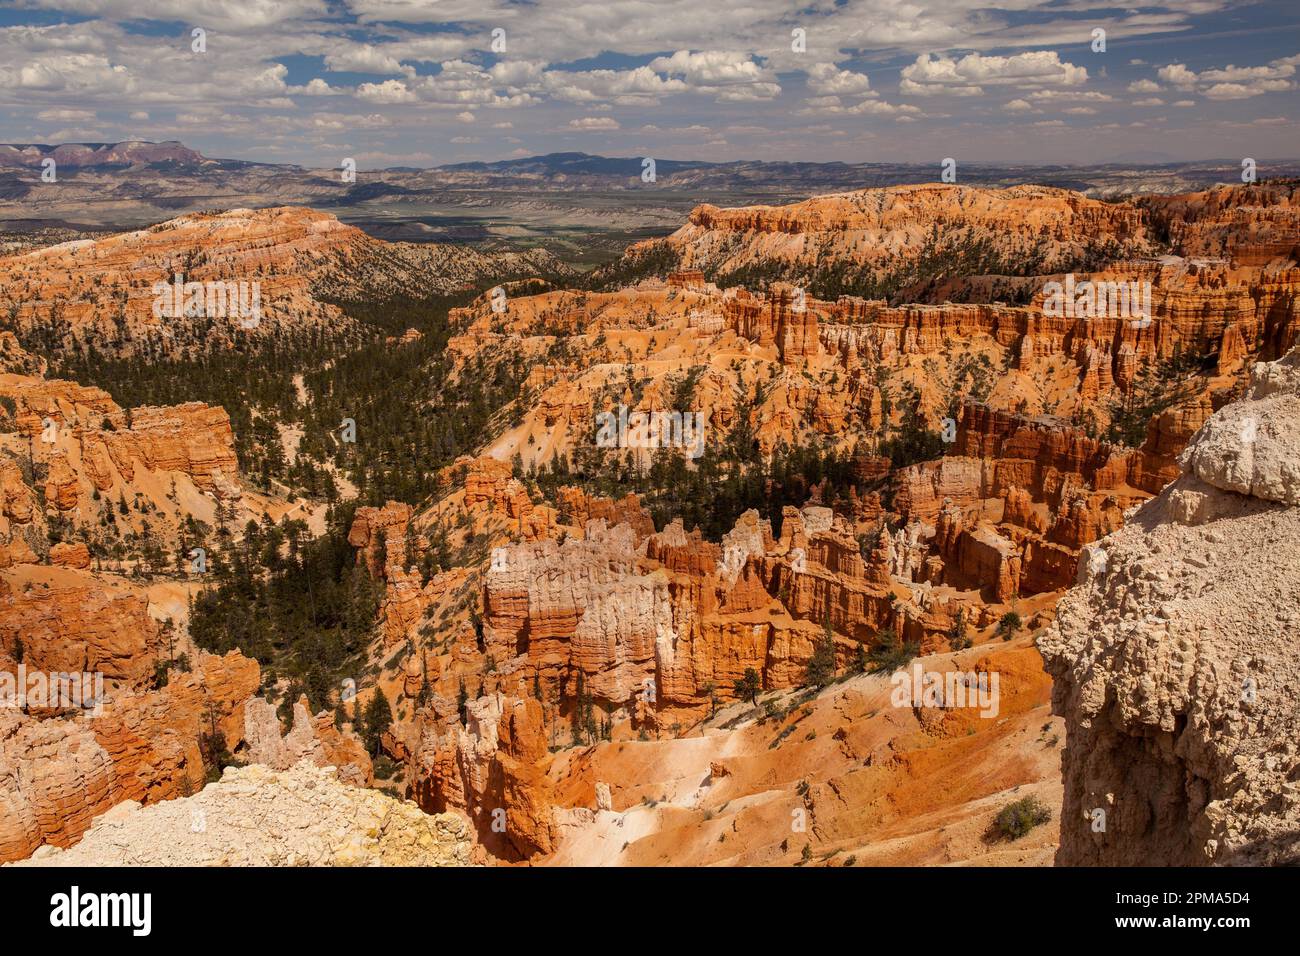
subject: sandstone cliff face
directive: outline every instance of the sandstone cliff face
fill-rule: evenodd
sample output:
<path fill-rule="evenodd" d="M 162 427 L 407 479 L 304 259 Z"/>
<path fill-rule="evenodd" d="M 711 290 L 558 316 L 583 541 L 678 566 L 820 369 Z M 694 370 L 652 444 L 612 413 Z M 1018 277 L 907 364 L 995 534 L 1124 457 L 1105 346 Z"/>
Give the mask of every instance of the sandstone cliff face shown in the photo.
<path fill-rule="evenodd" d="M 1080 548 L 1121 525 L 1124 511 L 1177 475 L 1173 457 L 1191 434 L 1187 422 L 1200 423 L 1209 413 L 1208 402 L 1191 406 L 1174 409 L 1152 423 L 1147 442 L 1138 450 L 1124 449 L 1093 438 L 1059 421 L 1011 414 L 973 403 L 964 404 L 951 456 L 905 468 L 896 475 L 894 507 L 911 522 L 920 538 L 929 541 L 939 561 L 914 560 L 907 566 L 911 579 L 990 588 L 998 601 L 1066 588 L 1072 583 Z"/>
<path fill-rule="evenodd" d="M 1058 863 L 1066 865 L 1122 865 L 1273 864 L 1300 860 L 1300 799 L 1294 783 L 1299 765 L 1295 627 L 1300 621 L 1300 566 L 1294 559 L 1294 542 L 1300 539 L 1300 452 L 1294 434 L 1300 403 L 1300 352 L 1256 367 L 1249 396 L 1211 416 L 1180 458 L 1183 475 L 1135 513 L 1125 527 L 1089 548 L 1080 562 L 1079 584 L 1058 606 L 1058 622 L 1038 641 L 1054 685 L 1053 709 L 1065 717 L 1070 734 L 1063 762 L 1065 797 Z"/>
<path fill-rule="evenodd" d="M 589 523 L 585 539 L 557 544 L 549 539 L 534 549 L 527 546 L 508 549 L 503 571 L 489 572 L 485 595 L 485 651 L 503 662 L 524 653 L 532 666 L 548 684 L 568 684 L 576 668 L 586 672 L 592 692 L 602 699 L 626 703 L 641 689 L 643 680 L 653 672 L 657 638 L 661 633 L 669 641 L 673 622 L 667 576 L 637 573 L 637 543 L 631 529 L 624 525 L 605 531 L 598 522 Z"/>
<path fill-rule="evenodd" d="M 205 774 L 199 743 L 200 734 L 218 732 L 233 751 L 244 732 L 238 709 L 258 688 L 258 664 L 234 652 L 224 657 L 200 654 L 192 673 L 175 672 L 165 689 L 112 696 L 99 717 L 40 720 L 10 708 L 0 710 L 0 860 L 23 859 L 44 843 L 67 846 L 79 839 L 95 816 L 126 800 L 149 803 L 200 790 Z"/>
<path fill-rule="evenodd" d="M 728 700 L 736 681 L 753 668 L 767 688 L 791 687 L 803 683 L 806 665 L 828 620 L 835 634 L 839 659 L 845 664 L 887 627 L 925 647 L 943 647 L 959 607 L 972 599 L 943 586 L 940 573 L 920 573 L 927 551 L 917 536 L 882 534 L 879 550 L 866 560 L 848 522 L 823 507 L 786 508 L 780 540 L 754 511 L 745 513 L 718 545 L 674 522 L 657 534 L 633 498 L 615 505 L 584 498 L 587 513 L 627 515 L 629 520 L 610 527 L 605 516 L 562 528 L 562 537 L 499 546 L 481 579 L 482 624 L 478 635 L 466 624 L 455 634 L 450 665 L 432 667 L 412 655 L 402 683 L 409 697 L 430 672 L 433 692 L 448 700 L 458 693 L 458 684 L 520 696 L 538 696 L 568 718 L 582 689 L 601 713 L 630 718 L 651 728 L 707 708 L 710 691 Z M 403 584 L 390 581 L 389 598 Z M 562 499 L 578 501 L 575 488 Z M 404 632 L 420 641 L 416 628 Z"/>
<path fill-rule="evenodd" d="M 398 502 L 388 502 L 383 508 L 367 507 L 358 508 L 355 514 L 353 524 L 349 530 L 348 543 L 358 549 L 358 563 L 364 563 L 371 575 L 375 577 L 386 577 L 402 571 L 406 539 L 413 509 L 408 505 Z"/>
<path fill-rule="evenodd" d="M 119 407 L 103 389 L 36 375 L 0 372 L 0 568 L 37 563 L 84 569 L 131 571 L 148 559 L 149 569 L 156 573 L 178 566 L 182 537 L 193 543 L 192 534 L 181 530 L 191 518 L 211 528 L 225 523 L 237 528 L 249 519 L 274 518 L 304 508 L 249 490 L 240 475 L 231 420 L 223 408 L 195 402 L 172 406 Z"/>
<path fill-rule="evenodd" d="M 142 407 L 133 410 L 130 428 L 122 431 L 88 431 L 81 433 L 81 453 L 87 476 L 101 492 L 113 487 L 115 476 L 128 482 L 134 479 L 137 464 L 151 471 L 181 473 L 191 478 L 199 489 L 211 492 L 222 490 L 223 483 L 233 482 L 239 474 L 230 421 L 224 409 L 199 403 L 169 407 Z"/>
<path fill-rule="evenodd" d="M 417 752 L 415 795 L 420 806 L 430 812 L 458 811 L 468 816 L 477 830 L 479 842 L 500 859 L 519 860 L 554 849 L 555 831 L 549 785 L 540 766 L 547 752 L 541 702 L 534 699 L 511 699 L 498 692 L 467 703 L 465 726 L 453 725 L 441 735 L 432 727 L 426 729 Z"/>
<path fill-rule="evenodd" d="M 20 866 L 469 866 L 473 845 L 467 822 L 456 814 L 426 815 L 412 805 L 372 790 L 355 788 L 339 781 L 331 769 L 302 764 L 282 772 L 259 766 L 227 769 L 221 779 L 194 796 L 142 808 L 136 803 L 123 803 L 101 816 L 79 844 L 70 849 L 45 848 Z"/>
<path fill-rule="evenodd" d="M 1147 197 L 1144 202 L 1150 209 L 1157 225 L 1163 227 L 1175 248 L 1181 255 L 1192 257 L 1224 257 L 1248 265 L 1263 265 L 1275 259 L 1297 260 L 1297 248 L 1300 244 L 1300 196 L 1294 183 L 1262 183 L 1257 185 L 1220 187 L 1196 193 L 1164 197 Z"/>
<path fill-rule="evenodd" d="M 16 563 L 36 562 L 37 555 L 33 545 L 40 546 L 45 533 L 36 495 L 31 486 L 26 482 L 21 468 L 15 460 L 0 456 L 0 569 Z"/>
<path fill-rule="evenodd" d="M 786 206 L 753 206 L 726 210 L 708 204 L 695 208 L 686 225 L 665 240 L 652 240 L 631 247 L 625 257 L 630 262 L 663 248 L 675 254 L 683 269 L 701 270 L 710 275 L 723 274 L 759 264 L 768 269 L 780 264 L 792 272 L 791 278 L 844 262 L 882 272 L 917 260 L 939 239 L 957 249 L 963 241 L 978 236 L 987 238 L 1010 263 L 1039 255 L 1044 273 L 1086 257 L 1109 245 L 1131 253 L 1148 248 L 1140 210 L 1130 206 L 1102 203 L 1065 190 L 1029 185 L 1000 190 L 941 184 L 923 184 L 824 195 Z"/>
<path fill-rule="evenodd" d="M 373 783 L 373 773 L 371 760 L 362 743 L 355 735 L 335 729 L 332 715 L 327 712 L 312 716 L 305 696 L 294 703 L 291 729 L 282 736 L 279 718 L 273 705 L 262 698 L 256 697 L 244 703 L 243 742 L 238 747 L 238 756 L 247 761 L 280 770 L 287 770 L 304 761 L 319 767 L 334 767 L 340 780 L 353 786 L 366 787 Z"/>
<path fill-rule="evenodd" d="M 355 735 L 335 729 L 330 714 L 310 715 L 303 700 L 295 704 L 293 726 L 283 736 L 274 708 L 255 695 L 261 679 L 258 664 L 234 651 L 222 657 L 199 652 L 193 671 L 173 670 L 165 688 L 110 693 L 101 714 L 86 718 L 42 719 L 11 709 L 0 710 L 0 855 L 0 861 L 25 858 L 43 844 L 69 847 L 80 838 L 94 817 L 123 802 L 152 804 L 188 795 L 202 789 L 208 770 L 199 744 L 203 735 L 217 734 L 237 759 L 285 771 L 304 761 L 337 773 L 338 779 L 355 786 L 369 786 L 373 781 L 370 758 Z"/>
<path fill-rule="evenodd" d="M 68 476 L 61 484 L 51 475 L 54 488 L 69 484 L 66 503 L 57 489 L 47 495 L 65 512 L 85 503 L 92 485 L 102 493 L 135 479 L 137 467 L 148 472 L 184 474 L 203 492 L 226 491 L 237 478 L 238 468 L 230 420 L 224 409 L 196 402 L 166 407 L 143 406 L 126 412 L 104 391 L 62 380 L 0 374 L 0 394 L 14 399 L 17 426 L 27 437 L 36 458 L 52 460 L 52 468 L 62 468 Z"/>
<path fill-rule="evenodd" d="M 694 377 L 689 404 L 705 421 L 705 446 L 718 443 L 740 423 L 751 428 L 765 454 L 798 435 L 874 452 L 883 435 L 915 415 L 931 430 L 962 400 L 978 401 L 997 413 L 1045 416 L 1106 429 L 1115 406 L 1173 363 L 1202 355 L 1208 374 L 1185 406 L 1190 413 L 1229 391 L 1252 360 L 1273 358 L 1296 342 L 1300 326 L 1300 269 L 1169 258 L 1120 260 L 1076 277 L 1079 281 L 1151 283 L 1150 322 L 1122 315 L 1083 316 L 1048 314 L 1043 284 L 1063 276 L 1038 276 L 1022 291 L 1030 304 L 958 303 L 897 305 L 849 296 L 826 302 L 779 281 L 765 292 L 695 283 L 648 281 L 614 293 L 550 293 L 511 299 L 504 314 L 494 314 L 486 300 L 452 314 L 461 330 L 448 349 L 462 366 L 485 355 L 521 357 L 534 371 L 520 423 L 492 441 L 486 453 L 504 463 L 518 453 L 527 467 L 591 446 L 596 415 L 624 403 L 631 412 L 673 408 L 676 389 L 687 375 Z M 1168 448 L 1132 462 L 1131 486 L 1152 495 L 1176 473 Z M 1167 420 L 1166 439 L 1186 439 L 1201 422 Z M 551 350 L 562 346 L 589 357 L 584 364 L 552 362 Z"/>
<path fill-rule="evenodd" d="M 90 585 L 51 588 L 39 585 L 21 591 L 0 579 L 0 652 L 13 658 L 18 641 L 23 645 L 27 665 L 35 670 L 68 672 L 101 671 L 109 685 L 138 687 L 153 673 L 153 666 L 166 646 L 160 625 L 147 614 L 147 600 L 139 594 L 115 595 Z"/>
<path fill-rule="evenodd" d="M 386 294 L 415 286 L 444 293 L 466 288 L 491 273 L 534 274 L 555 264 L 546 253 L 479 253 L 461 246 L 383 243 L 325 213 L 297 206 L 188 214 L 141 230 L 61 244 L 0 258 L 0 309 L 13 312 L 19 329 L 58 323 L 69 333 L 63 347 L 90 340 L 109 351 L 132 352 L 146 338 L 163 343 L 190 340 L 210 347 L 278 331 L 293 335 L 312 328 L 343 335 L 357 328 L 355 322 L 325 299 Z M 182 283 L 235 284 L 240 305 L 248 307 L 257 295 L 256 319 L 228 308 L 228 292 L 214 315 L 213 294 L 206 292 L 201 313 L 190 312 L 190 300 L 160 300 L 159 284 L 174 284 L 179 274 Z"/>

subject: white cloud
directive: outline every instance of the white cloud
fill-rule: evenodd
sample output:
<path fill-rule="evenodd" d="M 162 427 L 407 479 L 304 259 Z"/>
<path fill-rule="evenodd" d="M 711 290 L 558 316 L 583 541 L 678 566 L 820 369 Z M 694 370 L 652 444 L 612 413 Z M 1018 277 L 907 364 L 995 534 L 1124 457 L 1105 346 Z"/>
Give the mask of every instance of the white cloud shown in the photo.
<path fill-rule="evenodd" d="M 1291 89 L 1294 84 L 1284 80 L 1259 80 L 1251 83 L 1218 83 L 1201 90 L 1202 95 L 1210 99 L 1221 100 L 1231 100 L 1248 98 L 1270 92 L 1277 92 Z"/>
<path fill-rule="evenodd" d="M 404 82 L 394 79 L 376 83 L 363 83 L 356 89 L 356 95 L 359 99 L 378 104 L 394 104 L 414 102 L 417 98 Z"/>
<path fill-rule="evenodd" d="M 684 80 L 663 77 L 649 67 L 641 67 L 627 71 L 605 70 L 581 71 L 551 70 L 541 75 L 541 88 L 556 98 L 574 103 L 599 102 L 612 98 L 643 97 L 649 101 L 663 94 L 688 91 L 689 87 Z"/>
<path fill-rule="evenodd" d="M 897 116 L 903 114 L 921 114 L 920 108 L 907 104 L 892 104 L 879 99 L 866 98 L 854 105 L 846 106 L 838 96 L 826 96 L 808 99 L 805 104 L 806 111 L 819 114 L 836 115 L 882 115 Z"/>
<path fill-rule="evenodd" d="M 399 74 L 403 72 L 401 64 L 398 59 L 379 47 L 368 44 L 359 44 L 345 47 L 337 51 L 326 54 L 324 60 L 326 69 L 335 72 L 348 72 L 390 74 Z"/>
<path fill-rule="evenodd" d="M 968 96 L 983 95 L 985 86 L 1012 86 L 1029 89 L 1045 86 L 1072 87 L 1087 82 L 1087 69 L 1061 61 L 1056 51 L 1041 50 L 1006 56 L 987 56 L 977 53 L 968 54 L 959 60 L 944 56 L 922 55 L 901 71 L 900 92 L 909 95 L 945 95 Z"/>
<path fill-rule="evenodd" d="M 1294 77 L 1300 58 L 1298 54 L 1290 57 L 1279 58 L 1261 66 L 1243 67 L 1231 65 L 1221 68 L 1204 70 L 1198 74 L 1181 63 L 1170 64 L 1157 69 L 1157 75 L 1166 82 L 1185 92 L 1195 91 L 1212 100 L 1238 100 L 1273 92 L 1287 91 L 1295 88 Z"/>
<path fill-rule="evenodd" d="M 756 63 L 749 53 L 720 50 L 697 52 L 679 50 L 670 56 L 654 58 L 648 66 L 651 70 L 664 73 L 671 77 L 680 77 L 690 89 L 715 92 L 719 99 L 732 101 L 770 99 L 780 94 L 781 88 L 775 81 L 775 74 Z"/>
<path fill-rule="evenodd" d="M 1190 89 L 1196 84 L 1196 74 L 1190 70 L 1183 64 L 1171 64 L 1157 69 L 1157 75 L 1160 79 L 1181 89 Z"/>
<path fill-rule="evenodd" d="M 861 95 L 869 92 L 869 78 L 864 74 L 841 69 L 830 63 L 817 63 L 807 70 L 807 85 L 809 90 L 821 95 Z"/>
<path fill-rule="evenodd" d="M 1028 94 L 1029 99 L 1036 101 L 1068 100 L 1073 101 L 1082 100 L 1096 102 L 1114 102 L 1115 96 L 1099 91 L 1089 91 L 1074 89 L 1044 89 L 1033 91 Z"/>
<path fill-rule="evenodd" d="M 295 88 L 291 88 L 290 92 L 302 95 L 313 96 L 321 96 L 340 95 L 343 91 L 330 86 L 327 82 L 320 78 L 316 77 L 311 79 L 308 83 L 301 87 Z"/>
<path fill-rule="evenodd" d="M 37 117 L 40 121 L 63 123 L 75 123 L 94 122 L 96 118 L 95 111 L 59 108 L 43 110 L 37 113 Z"/>
<path fill-rule="evenodd" d="M 568 128 L 587 131 L 604 130 L 615 130 L 621 128 L 615 119 L 609 117 L 586 117 L 569 121 Z"/>
<path fill-rule="evenodd" d="M 121 21 L 153 20 L 176 21 L 232 32 L 248 31 L 323 15 L 328 12 L 324 0 L 202 0 L 201 4 L 190 0 L 151 0 L 146 5 L 132 0 L 28 0 L 27 6 L 55 9 L 63 12 L 115 19 Z"/>

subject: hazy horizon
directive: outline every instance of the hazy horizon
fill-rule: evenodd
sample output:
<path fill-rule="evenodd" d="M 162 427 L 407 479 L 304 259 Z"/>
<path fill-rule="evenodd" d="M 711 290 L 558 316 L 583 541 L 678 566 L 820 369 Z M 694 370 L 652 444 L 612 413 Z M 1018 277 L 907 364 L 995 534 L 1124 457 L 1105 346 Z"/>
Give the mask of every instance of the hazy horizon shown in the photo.
<path fill-rule="evenodd" d="M 1065 169 L 1087 169 L 1105 165 L 1124 167 L 1180 166 L 1190 164 L 1237 166 L 1241 161 L 1235 157 L 1213 156 L 1182 158 L 1152 158 L 1117 157 L 1103 163 L 1069 162 L 1031 162 L 1009 159 L 971 160 L 966 165 L 981 168 L 1009 169 L 1017 167 L 1057 167 Z M 579 155 L 595 159 L 641 163 L 642 157 L 631 155 L 614 155 L 573 150 L 556 151 L 513 157 L 480 157 L 427 165 L 407 164 L 367 167 L 359 165 L 361 171 L 378 172 L 403 169 L 432 170 L 456 166 L 522 163 L 566 155 Z M 707 160 L 692 156 L 670 156 L 655 156 L 658 163 L 717 165 L 745 163 L 868 166 L 875 165 L 927 168 L 937 164 L 911 161 L 854 160 L 817 160 L 788 158 Z M 175 142 L 187 148 L 194 148 L 182 140 L 153 140 L 68 141 L 64 142 L 0 142 L 0 146 L 19 148 L 39 147 L 45 149 L 72 146 L 104 147 L 134 142 L 156 145 Z M 294 166 L 315 170 L 333 169 L 337 166 L 304 166 L 286 161 L 252 159 L 246 156 L 210 154 L 196 149 L 208 160 Z M 1300 162 L 1300 151 L 1292 155 L 1262 155 L 1254 157 L 1259 163 L 1278 162 Z"/>

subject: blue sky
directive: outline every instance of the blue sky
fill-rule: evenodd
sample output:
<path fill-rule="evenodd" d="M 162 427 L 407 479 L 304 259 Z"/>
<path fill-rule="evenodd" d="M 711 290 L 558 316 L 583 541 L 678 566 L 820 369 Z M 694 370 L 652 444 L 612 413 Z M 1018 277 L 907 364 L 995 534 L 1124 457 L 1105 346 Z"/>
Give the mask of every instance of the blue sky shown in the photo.
<path fill-rule="evenodd" d="M 347 155 L 364 168 L 500 159 L 560 150 L 682 159 L 826 160 L 934 163 L 947 156 L 971 162 L 1040 163 L 1300 157 L 1295 111 L 1300 53 L 1300 7 L 1292 0 L 1202 0 L 1120 7 L 1086 0 L 1018 0 L 996 9 L 979 0 L 831 0 L 800 5 L 764 0 L 165 0 L 12 0 L 0 12 L 0 142 L 56 142 L 177 139 L 209 155 L 334 168 Z M 1097 29 L 1105 30 L 1105 51 L 1093 49 Z M 195 51 L 194 29 L 203 30 L 203 49 Z"/>

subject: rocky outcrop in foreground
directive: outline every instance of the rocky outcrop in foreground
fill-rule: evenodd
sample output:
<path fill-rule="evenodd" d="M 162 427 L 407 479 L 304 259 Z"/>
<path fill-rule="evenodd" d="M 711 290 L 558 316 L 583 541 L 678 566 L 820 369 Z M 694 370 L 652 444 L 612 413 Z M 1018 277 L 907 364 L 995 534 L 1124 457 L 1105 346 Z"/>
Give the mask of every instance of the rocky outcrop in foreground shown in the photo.
<path fill-rule="evenodd" d="M 1054 679 L 1053 710 L 1065 717 L 1070 734 L 1062 763 L 1065 789 L 1058 865 L 1264 865 L 1300 862 L 1300 649 L 1300 564 L 1295 555 L 1300 536 L 1300 349 L 1280 360 L 1255 366 L 1249 395 L 1212 415 L 1179 459 L 1183 475 L 1134 514 L 1122 529 L 1083 551 L 1078 584 L 1058 605 L 1058 621 L 1038 642 Z"/>
<path fill-rule="evenodd" d="M 292 727 L 284 733 L 273 706 L 255 695 L 260 682 L 258 663 L 234 651 L 222 657 L 199 652 L 191 672 L 172 671 L 166 687 L 110 693 L 102 714 L 91 718 L 50 716 L 46 719 L 12 708 L 0 708 L 0 862 L 25 858 L 44 844 L 67 847 L 79 840 L 97 817 L 124 801 L 151 805 L 198 792 L 210 769 L 202 749 L 204 735 L 216 734 L 239 761 L 264 764 L 283 771 L 302 761 L 336 768 L 335 775 L 344 783 L 368 787 L 373 781 L 371 761 L 360 741 L 349 731 L 336 729 L 328 713 L 310 715 L 304 698 L 294 705 Z M 0 672 L 15 669 L 0 656 Z"/>
<path fill-rule="evenodd" d="M 177 673 L 164 689 L 120 694 L 107 703 L 101 716 L 42 719 L 14 708 L 0 708 L 0 861 L 23 859 L 43 844 L 70 846 L 88 829 L 93 819 L 120 802 L 133 801 L 148 804 L 192 793 L 202 787 L 206 771 L 200 746 L 201 734 L 218 732 L 229 749 L 237 748 L 243 728 L 242 703 L 258 689 L 259 670 L 256 662 L 234 652 L 222 657 L 199 653 L 191 673 Z"/>
<path fill-rule="evenodd" d="M 287 771 L 275 771 L 259 765 L 227 769 L 222 778 L 193 797 L 169 801 L 145 808 L 133 802 L 121 804 L 99 818 L 78 846 L 66 851 L 47 846 L 19 865 L 74 866 L 265 866 L 269 865 L 356 866 L 468 866 L 472 844 L 468 822 L 454 814 L 427 815 L 408 802 L 397 801 L 376 791 L 350 787 L 336 780 L 334 770 L 301 764 Z"/>

